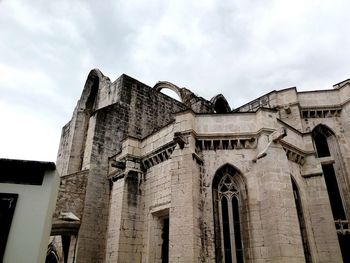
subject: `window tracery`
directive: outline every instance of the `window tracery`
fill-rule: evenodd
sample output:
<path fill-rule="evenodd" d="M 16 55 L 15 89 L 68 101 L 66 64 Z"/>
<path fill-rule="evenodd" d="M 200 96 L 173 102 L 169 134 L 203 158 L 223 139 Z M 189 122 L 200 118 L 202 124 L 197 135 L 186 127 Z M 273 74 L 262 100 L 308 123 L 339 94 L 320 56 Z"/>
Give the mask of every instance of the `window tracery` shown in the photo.
<path fill-rule="evenodd" d="M 213 183 L 214 207 L 214 214 L 216 233 L 216 258 L 217 262 L 244 263 L 241 220 L 242 199 L 245 195 L 244 190 L 244 184 L 240 174 L 232 166 L 226 165 L 216 173 Z"/>

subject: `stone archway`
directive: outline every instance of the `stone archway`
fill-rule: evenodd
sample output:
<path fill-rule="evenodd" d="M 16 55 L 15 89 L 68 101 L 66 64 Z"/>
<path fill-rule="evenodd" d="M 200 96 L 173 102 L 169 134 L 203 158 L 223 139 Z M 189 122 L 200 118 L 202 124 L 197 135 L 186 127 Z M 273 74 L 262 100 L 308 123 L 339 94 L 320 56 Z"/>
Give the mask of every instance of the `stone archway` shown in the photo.
<path fill-rule="evenodd" d="M 183 102 L 183 98 L 181 90 L 181 88 L 180 88 L 172 83 L 171 83 L 167 81 L 160 81 L 152 88 L 156 91 L 159 92 L 163 89 L 168 89 L 176 93 L 180 100 Z"/>

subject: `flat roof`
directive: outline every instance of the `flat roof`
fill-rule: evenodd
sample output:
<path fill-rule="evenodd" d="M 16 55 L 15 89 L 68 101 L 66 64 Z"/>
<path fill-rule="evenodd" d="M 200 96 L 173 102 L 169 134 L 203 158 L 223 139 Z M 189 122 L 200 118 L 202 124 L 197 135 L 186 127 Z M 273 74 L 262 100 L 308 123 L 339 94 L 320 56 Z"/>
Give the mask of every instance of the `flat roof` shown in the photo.
<path fill-rule="evenodd" d="M 46 171 L 51 171 L 56 169 L 55 163 L 51 162 L 31 161 L 27 160 L 9 159 L 4 159 L 0 158 L 0 171 L 1 169 L 0 178 L 0 183 L 24 184 L 35 185 L 41 185 L 43 180 L 44 175 Z"/>

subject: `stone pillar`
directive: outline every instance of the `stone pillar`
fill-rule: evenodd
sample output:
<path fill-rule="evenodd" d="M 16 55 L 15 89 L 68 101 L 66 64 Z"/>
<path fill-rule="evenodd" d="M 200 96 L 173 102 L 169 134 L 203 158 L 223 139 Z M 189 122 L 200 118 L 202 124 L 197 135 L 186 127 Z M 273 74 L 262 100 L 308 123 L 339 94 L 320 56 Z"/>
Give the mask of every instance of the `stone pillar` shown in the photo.
<path fill-rule="evenodd" d="M 179 145 L 178 145 L 172 155 L 171 172 L 171 200 L 169 242 L 169 262 L 198 262 L 200 255 L 200 233 L 199 222 L 200 182 L 200 173 L 199 168 L 196 162 L 193 158 L 192 154 L 195 148 L 195 139 L 191 136 L 186 137 L 188 141 L 182 150 Z"/>
<path fill-rule="evenodd" d="M 143 244 L 143 227 L 144 223 L 143 218 L 143 211 L 141 205 L 140 176 L 138 172 L 130 171 L 125 174 L 125 177 L 113 183 L 110 206 L 110 212 L 108 224 L 107 244 L 106 253 L 106 262 L 113 262 L 126 263 L 133 262 L 142 262 Z"/>
<path fill-rule="evenodd" d="M 120 240 L 121 230 L 121 226 L 122 210 L 123 206 L 125 182 L 123 178 L 119 180 L 112 183 L 111 195 L 109 211 L 109 216 L 107 233 L 106 256 L 106 261 L 111 262 L 118 262 L 118 256 Z"/>
<path fill-rule="evenodd" d="M 306 179 L 307 188 L 308 194 L 308 205 L 313 231 L 313 236 L 315 240 L 315 243 L 319 260 L 319 262 L 335 262 L 342 262 L 342 258 L 335 227 L 331 209 L 328 195 L 327 190 L 323 176 L 319 175 L 320 176 L 314 176 Z"/>
<path fill-rule="evenodd" d="M 259 189 L 258 200 L 258 204 L 252 204 L 254 208 L 259 208 L 260 214 L 261 225 L 256 226 L 252 225 L 252 231 L 251 250 L 250 255 L 254 262 L 260 262 L 264 261 L 273 262 L 305 262 L 301 236 L 298 222 L 297 211 L 295 206 L 287 157 L 282 147 L 277 143 L 272 143 L 266 151 L 266 155 L 256 161 L 255 171 Z"/>

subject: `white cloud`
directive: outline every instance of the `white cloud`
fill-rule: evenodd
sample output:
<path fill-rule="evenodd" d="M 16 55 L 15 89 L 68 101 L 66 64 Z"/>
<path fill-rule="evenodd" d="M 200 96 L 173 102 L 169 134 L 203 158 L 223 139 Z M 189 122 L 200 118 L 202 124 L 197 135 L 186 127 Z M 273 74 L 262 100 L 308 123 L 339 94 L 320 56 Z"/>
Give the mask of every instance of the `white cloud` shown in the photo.
<path fill-rule="evenodd" d="M 1 129 L 0 144 L 1 145 L 0 152 L 1 158 L 27 159 L 32 160 L 51 161 L 55 161 L 60 137 L 60 133 L 58 127 L 48 125 L 36 116 L 17 109 L 11 105 L 4 103 L 0 101 L 1 122 L 7 127 Z"/>

